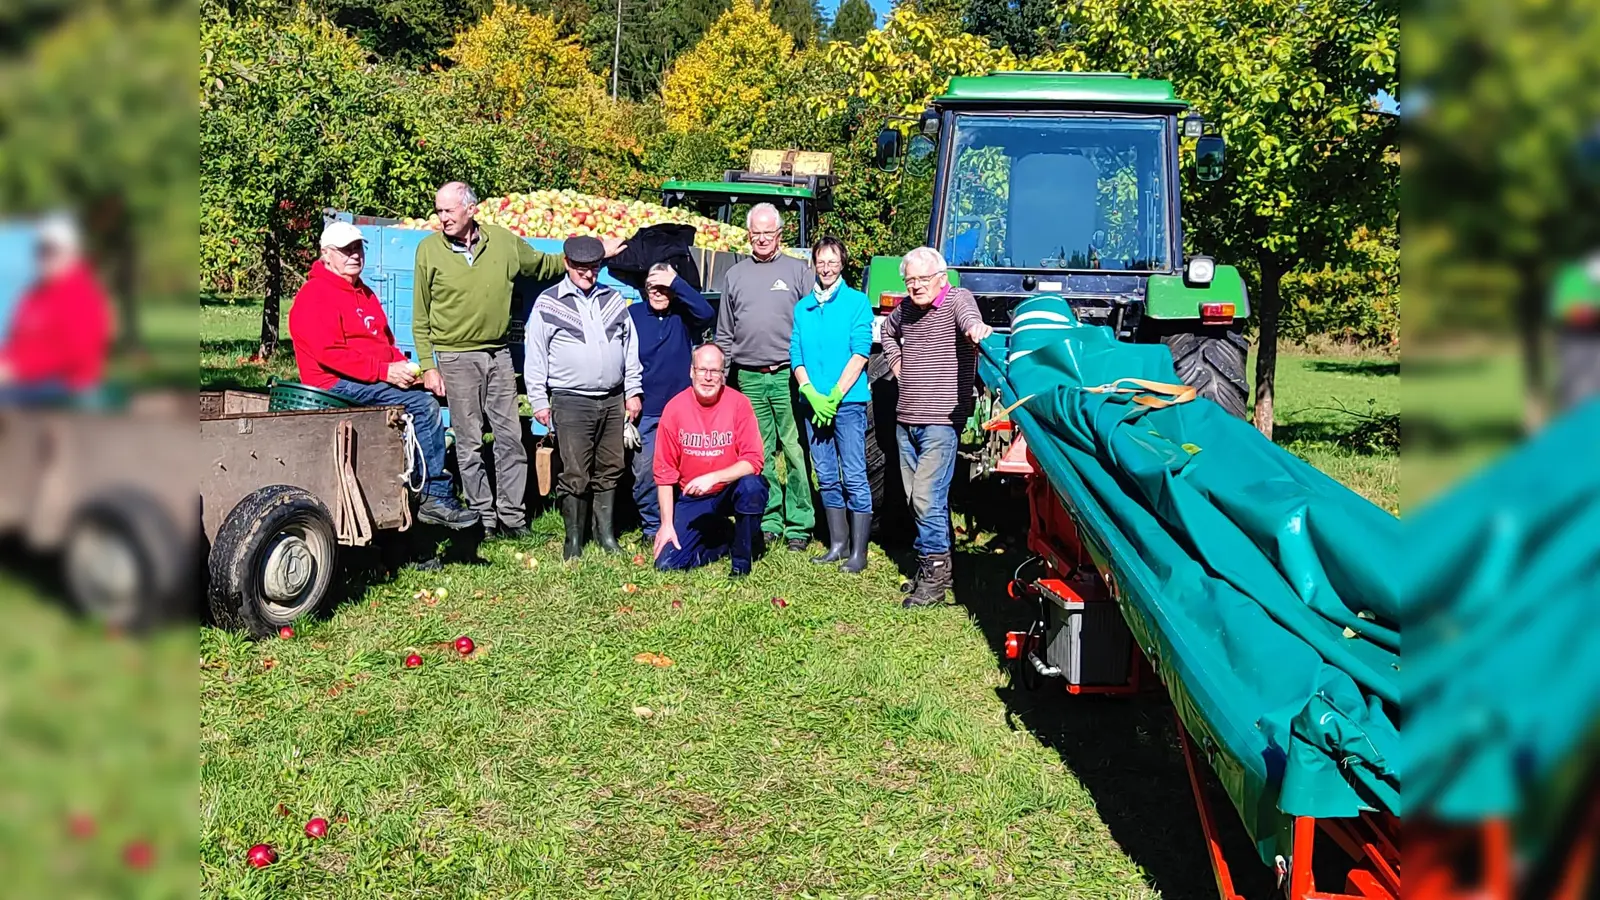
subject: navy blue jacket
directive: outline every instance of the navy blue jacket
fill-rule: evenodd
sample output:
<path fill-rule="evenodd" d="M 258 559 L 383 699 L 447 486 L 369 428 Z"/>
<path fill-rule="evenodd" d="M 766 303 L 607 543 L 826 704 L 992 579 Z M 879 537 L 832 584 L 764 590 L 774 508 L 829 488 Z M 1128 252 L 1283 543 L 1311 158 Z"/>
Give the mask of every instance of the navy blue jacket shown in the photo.
<path fill-rule="evenodd" d="M 681 277 L 675 277 L 671 287 L 673 299 L 665 311 L 658 312 L 651 308 L 647 298 L 631 305 L 629 311 L 636 330 L 643 383 L 642 416 L 659 416 L 668 401 L 691 385 L 690 373 L 692 352 L 702 333 L 715 320 L 715 312 L 707 300 Z"/>

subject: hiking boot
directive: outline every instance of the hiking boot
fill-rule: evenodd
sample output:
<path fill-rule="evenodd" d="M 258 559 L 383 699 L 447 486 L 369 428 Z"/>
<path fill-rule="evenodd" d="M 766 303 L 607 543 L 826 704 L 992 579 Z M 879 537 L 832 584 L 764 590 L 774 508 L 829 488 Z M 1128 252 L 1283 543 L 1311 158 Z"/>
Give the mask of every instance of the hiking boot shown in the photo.
<path fill-rule="evenodd" d="M 911 592 L 901 604 L 906 608 L 926 606 L 945 602 L 946 591 L 952 586 L 951 556 L 947 553 L 924 556 L 919 562 L 918 576 Z"/>
<path fill-rule="evenodd" d="M 788 550 L 792 552 L 803 552 L 809 547 L 809 539 L 797 537 L 789 539 L 786 545 Z"/>
<path fill-rule="evenodd" d="M 513 540 L 526 538 L 531 535 L 531 531 L 526 525 L 516 526 L 510 526 L 500 525 L 495 529 L 494 536 L 497 539 L 509 539 Z"/>
<path fill-rule="evenodd" d="M 430 524 L 457 530 L 467 529 L 478 523 L 479 519 L 477 512 L 462 507 L 454 497 L 449 498 L 426 495 L 420 499 L 417 514 L 417 520 Z"/>
<path fill-rule="evenodd" d="M 601 546 L 603 551 L 609 554 L 616 554 L 622 552 L 613 532 L 613 525 L 615 505 L 615 490 L 595 492 L 592 499 L 594 540 Z"/>
<path fill-rule="evenodd" d="M 563 548 L 563 560 L 576 559 L 582 555 L 589 508 L 588 504 L 581 496 L 565 495 L 561 498 L 560 504 L 565 530 L 565 540 Z"/>
<path fill-rule="evenodd" d="M 823 555 L 812 557 L 811 562 L 819 564 L 838 562 L 847 556 L 848 539 L 847 512 L 842 508 L 824 508 L 829 541 L 828 548 Z"/>
<path fill-rule="evenodd" d="M 840 571 L 852 574 L 862 572 L 867 566 L 867 554 L 872 518 L 872 512 L 850 513 L 849 518 L 850 525 L 849 540 L 849 556 L 839 567 Z"/>

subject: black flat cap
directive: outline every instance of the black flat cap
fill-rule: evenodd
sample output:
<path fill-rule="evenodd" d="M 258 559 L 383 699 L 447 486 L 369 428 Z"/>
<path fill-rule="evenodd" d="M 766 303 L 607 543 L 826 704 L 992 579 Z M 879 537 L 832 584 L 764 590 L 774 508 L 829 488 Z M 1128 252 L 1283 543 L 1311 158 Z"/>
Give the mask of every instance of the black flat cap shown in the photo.
<path fill-rule="evenodd" d="M 601 240 L 592 236 L 577 235 L 567 238 L 563 247 L 564 258 L 569 262 L 578 265 L 594 264 L 602 262 L 604 258 L 604 246 Z"/>

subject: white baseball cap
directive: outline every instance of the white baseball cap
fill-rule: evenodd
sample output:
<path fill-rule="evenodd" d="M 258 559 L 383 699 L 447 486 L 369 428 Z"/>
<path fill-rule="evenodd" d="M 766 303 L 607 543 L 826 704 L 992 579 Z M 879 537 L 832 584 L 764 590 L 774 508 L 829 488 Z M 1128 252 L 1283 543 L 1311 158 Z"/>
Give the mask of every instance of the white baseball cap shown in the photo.
<path fill-rule="evenodd" d="M 326 226 L 322 233 L 320 241 L 320 247 L 325 249 L 330 247 L 343 248 L 359 241 L 363 241 L 364 237 L 359 229 L 354 225 L 346 221 L 336 220 Z"/>
<path fill-rule="evenodd" d="M 42 246 L 60 250 L 70 253 L 77 253 L 81 248 L 81 239 L 77 228 L 72 219 L 64 214 L 55 214 L 44 219 L 38 228 L 37 241 Z"/>

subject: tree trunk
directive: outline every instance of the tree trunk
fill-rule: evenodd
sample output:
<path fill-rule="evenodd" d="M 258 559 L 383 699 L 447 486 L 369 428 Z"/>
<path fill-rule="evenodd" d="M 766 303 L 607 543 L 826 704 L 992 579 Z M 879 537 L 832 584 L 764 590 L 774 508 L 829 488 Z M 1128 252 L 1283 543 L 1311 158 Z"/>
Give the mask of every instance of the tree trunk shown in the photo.
<path fill-rule="evenodd" d="M 280 228 L 274 223 L 268 227 L 265 245 L 266 292 L 263 304 L 261 335 L 256 357 L 264 361 L 270 359 L 278 347 L 280 327 L 280 309 L 283 284 L 282 267 L 282 241 Z"/>
<path fill-rule="evenodd" d="M 1546 293 L 1544 289 L 1545 281 L 1539 274 L 1537 265 L 1526 264 L 1519 267 L 1518 307 L 1519 329 L 1524 376 L 1524 429 L 1529 435 L 1538 430 L 1546 420 L 1548 413 L 1544 339 L 1548 316 L 1545 306 Z"/>
<path fill-rule="evenodd" d="M 1275 374 L 1279 315 L 1281 303 L 1280 289 L 1284 268 L 1274 255 L 1263 253 L 1258 259 L 1261 276 L 1261 283 L 1255 306 L 1258 314 L 1258 343 L 1254 411 L 1254 425 L 1269 441 L 1273 436 Z"/>

